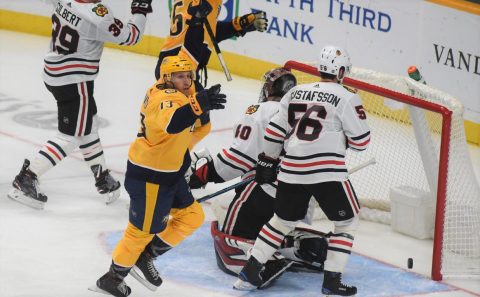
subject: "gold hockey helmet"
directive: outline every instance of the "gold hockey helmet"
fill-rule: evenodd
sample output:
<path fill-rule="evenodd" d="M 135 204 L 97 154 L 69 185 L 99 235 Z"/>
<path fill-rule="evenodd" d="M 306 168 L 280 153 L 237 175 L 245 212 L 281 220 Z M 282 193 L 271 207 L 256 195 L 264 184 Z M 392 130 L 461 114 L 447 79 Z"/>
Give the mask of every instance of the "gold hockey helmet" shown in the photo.
<path fill-rule="evenodd" d="M 181 55 L 175 56 L 169 56 L 164 58 L 161 63 L 160 68 L 160 79 L 164 83 L 171 82 L 172 73 L 190 71 L 191 73 L 192 81 L 195 80 L 195 67 L 193 62 L 188 57 Z"/>

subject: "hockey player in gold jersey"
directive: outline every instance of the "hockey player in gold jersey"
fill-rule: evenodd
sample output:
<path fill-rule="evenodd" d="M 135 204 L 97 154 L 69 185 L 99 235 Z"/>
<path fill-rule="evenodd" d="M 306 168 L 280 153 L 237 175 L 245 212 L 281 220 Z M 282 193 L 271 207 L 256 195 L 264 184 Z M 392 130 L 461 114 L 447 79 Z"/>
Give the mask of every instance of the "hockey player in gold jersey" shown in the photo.
<path fill-rule="evenodd" d="M 204 218 L 202 207 L 193 198 L 184 175 L 191 163 L 189 149 L 196 134 L 202 134 L 202 127 L 195 127 L 200 116 L 210 110 L 223 109 L 226 102 L 226 96 L 220 93 L 220 85 L 195 93 L 193 86 L 195 75 L 195 64 L 186 56 L 172 56 L 164 59 L 160 69 L 160 79 L 148 90 L 140 110 L 140 128 L 136 138 L 130 147 L 125 182 L 125 187 L 130 196 L 129 223 L 122 238 L 113 251 L 113 260 L 109 271 L 97 281 L 95 290 L 121 297 L 129 296 L 131 290 L 123 280 L 129 273 L 153 292 L 163 282 L 153 264 L 155 258 L 177 245 L 202 225 Z"/>
<path fill-rule="evenodd" d="M 190 56 L 197 66 L 197 79 L 199 79 L 199 70 L 202 69 L 204 78 L 203 86 L 206 86 L 206 69 L 213 47 L 212 42 L 204 27 L 205 20 L 208 20 L 214 34 L 217 43 L 235 36 L 242 37 L 249 32 L 255 31 L 262 32 L 267 31 L 268 23 L 265 12 L 258 11 L 240 16 L 227 21 L 217 21 L 224 0 L 173 0 L 172 7 L 170 25 L 170 33 L 160 51 L 155 73 L 157 80 L 160 74 L 159 69 L 163 58 L 169 56 L 176 55 L 180 52 Z"/>

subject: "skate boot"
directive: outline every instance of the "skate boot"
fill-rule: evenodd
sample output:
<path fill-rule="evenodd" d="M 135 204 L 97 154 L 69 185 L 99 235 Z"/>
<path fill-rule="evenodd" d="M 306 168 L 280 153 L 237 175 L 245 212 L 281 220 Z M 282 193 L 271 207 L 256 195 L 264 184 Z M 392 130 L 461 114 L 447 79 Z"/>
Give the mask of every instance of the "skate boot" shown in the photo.
<path fill-rule="evenodd" d="M 336 272 L 324 271 L 324 279 L 322 289 L 322 293 L 328 296 L 351 296 L 357 294 L 357 288 L 354 286 L 348 286 L 342 283 L 341 278 L 341 272 Z"/>
<path fill-rule="evenodd" d="M 263 264 L 259 262 L 254 256 L 250 256 L 246 264 L 241 271 L 238 276 L 238 278 L 233 287 L 238 290 L 252 290 L 256 289 L 262 285 L 263 281 L 261 275 L 265 268 Z"/>
<path fill-rule="evenodd" d="M 288 259 L 282 258 L 284 259 L 280 259 L 270 260 L 265 263 L 265 268 L 260 275 L 263 281 L 259 288 L 260 289 L 267 288 L 286 271 L 289 267 L 293 265 L 294 262 Z"/>
<path fill-rule="evenodd" d="M 110 174 L 110 170 L 106 169 L 107 170 L 102 170 L 102 166 L 98 164 L 90 167 L 93 173 L 95 178 L 97 190 L 100 194 L 105 195 L 105 200 L 106 204 L 110 204 L 117 200 L 120 195 L 120 186 L 121 186 L 120 182 L 114 179 Z"/>
<path fill-rule="evenodd" d="M 37 175 L 29 169 L 30 163 L 29 159 L 25 159 L 21 171 L 15 178 L 12 184 L 13 188 L 8 194 L 9 198 L 36 209 L 43 209 L 44 205 L 47 201 L 47 196 L 39 191 Z"/>
<path fill-rule="evenodd" d="M 126 297 L 131 294 L 131 289 L 123 280 L 122 276 L 116 273 L 111 269 L 107 273 L 97 280 L 96 284 L 96 288 L 89 288 L 90 290 L 95 291 L 101 293 L 108 294 L 112 295 L 116 297 Z"/>
<path fill-rule="evenodd" d="M 154 259 L 148 252 L 144 251 L 140 256 L 133 268 L 130 270 L 130 274 L 141 283 L 145 286 L 152 291 L 156 291 L 157 288 L 162 284 L 162 280 L 160 276 L 153 263 Z"/>

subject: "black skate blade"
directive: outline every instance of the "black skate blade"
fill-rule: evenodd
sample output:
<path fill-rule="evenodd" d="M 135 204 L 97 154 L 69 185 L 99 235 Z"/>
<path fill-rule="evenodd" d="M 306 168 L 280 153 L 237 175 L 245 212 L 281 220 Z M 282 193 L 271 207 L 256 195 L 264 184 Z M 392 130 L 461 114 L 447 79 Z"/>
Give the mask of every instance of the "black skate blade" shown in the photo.
<path fill-rule="evenodd" d="M 148 289 L 154 292 L 156 291 L 158 287 L 152 284 L 142 277 L 138 271 L 138 269 L 135 265 L 130 271 L 129 274 L 133 277 Z"/>
<path fill-rule="evenodd" d="M 95 284 L 96 285 L 93 285 L 89 287 L 88 288 L 89 291 L 91 291 L 104 294 L 106 295 L 113 296 L 112 294 L 108 293 L 108 292 L 101 289 Z"/>
<path fill-rule="evenodd" d="M 33 208 L 39 210 L 43 210 L 44 208 L 44 202 L 38 201 L 24 194 L 20 190 L 13 188 L 7 195 L 9 198 L 22 204 Z"/>

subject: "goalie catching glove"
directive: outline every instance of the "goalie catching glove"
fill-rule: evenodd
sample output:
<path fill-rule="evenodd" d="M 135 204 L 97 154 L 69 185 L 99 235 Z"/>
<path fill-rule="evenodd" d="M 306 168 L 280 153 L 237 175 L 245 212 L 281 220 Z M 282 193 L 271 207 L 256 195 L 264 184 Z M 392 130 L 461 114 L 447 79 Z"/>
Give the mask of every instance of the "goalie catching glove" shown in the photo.
<path fill-rule="evenodd" d="M 153 10 L 151 4 L 152 0 L 133 0 L 131 6 L 131 13 L 134 14 L 142 14 L 146 16 L 147 14 L 152 12 Z"/>
<path fill-rule="evenodd" d="M 213 160 L 210 154 L 207 149 L 203 149 L 193 153 L 192 164 L 191 170 L 193 171 L 188 180 L 189 185 L 191 189 L 198 189 L 203 187 L 209 182 L 222 183 L 225 181 L 217 173 L 215 169 Z M 197 168 L 196 169 L 196 165 L 202 160 L 206 160 L 205 164 Z"/>
<path fill-rule="evenodd" d="M 243 36 L 247 32 L 255 31 L 263 32 L 267 29 L 268 25 L 268 20 L 266 17 L 266 13 L 262 11 L 253 13 L 247 14 L 240 17 L 237 17 L 232 20 L 233 27 Z"/>
<path fill-rule="evenodd" d="M 280 160 L 269 157 L 264 152 L 258 155 L 258 160 L 256 166 L 256 170 L 255 181 L 260 184 L 271 183 L 275 182 L 277 178 L 277 168 L 279 164 Z"/>

